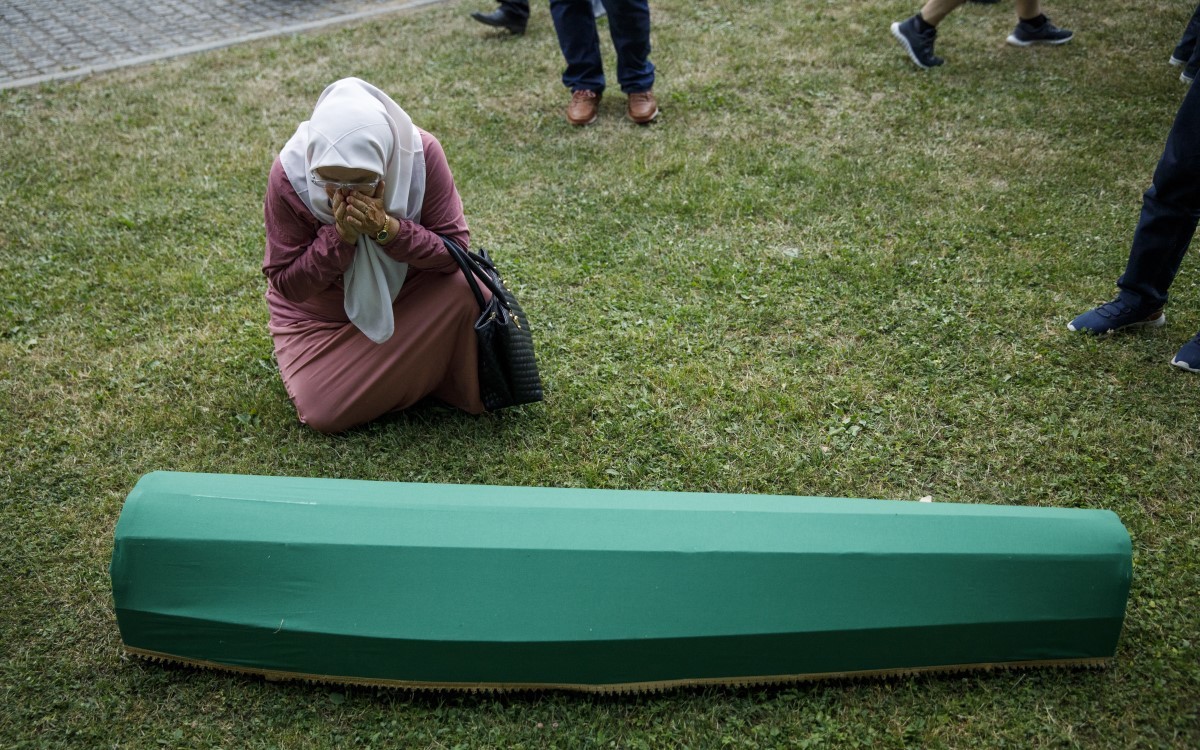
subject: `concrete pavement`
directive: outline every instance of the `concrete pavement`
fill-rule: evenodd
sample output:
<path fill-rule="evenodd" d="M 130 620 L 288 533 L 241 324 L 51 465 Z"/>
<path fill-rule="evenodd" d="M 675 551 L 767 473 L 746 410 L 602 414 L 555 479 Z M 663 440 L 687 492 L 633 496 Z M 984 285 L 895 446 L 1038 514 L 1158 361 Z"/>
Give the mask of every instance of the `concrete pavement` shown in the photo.
<path fill-rule="evenodd" d="M 0 0 L 0 90 L 81 76 L 278 35 L 291 34 L 437 3 L 445 0 L 112 0 L 101 2 L 94 0 Z"/>

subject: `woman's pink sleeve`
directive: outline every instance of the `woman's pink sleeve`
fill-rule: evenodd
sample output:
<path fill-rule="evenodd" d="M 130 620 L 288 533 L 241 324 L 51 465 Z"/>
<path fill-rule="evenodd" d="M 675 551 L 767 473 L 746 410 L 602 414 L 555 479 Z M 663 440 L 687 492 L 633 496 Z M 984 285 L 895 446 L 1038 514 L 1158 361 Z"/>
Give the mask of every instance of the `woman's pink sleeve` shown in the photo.
<path fill-rule="evenodd" d="M 301 302 L 326 289 L 344 272 L 354 257 L 355 245 L 343 242 L 332 224 L 322 224 L 317 220 L 292 187 L 277 158 L 270 172 L 264 205 L 266 248 L 262 271 L 276 290 L 289 301 Z"/>
<path fill-rule="evenodd" d="M 469 247 L 469 233 L 461 199 L 456 188 L 446 156 L 439 142 L 431 134 L 421 131 L 423 143 L 426 177 L 425 193 L 420 223 L 400 219 L 400 231 L 394 239 L 382 247 L 389 256 L 420 269 L 435 270 L 446 272 L 457 271 L 458 267 L 443 245 L 439 235 L 447 235 L 464 249 Z"/>

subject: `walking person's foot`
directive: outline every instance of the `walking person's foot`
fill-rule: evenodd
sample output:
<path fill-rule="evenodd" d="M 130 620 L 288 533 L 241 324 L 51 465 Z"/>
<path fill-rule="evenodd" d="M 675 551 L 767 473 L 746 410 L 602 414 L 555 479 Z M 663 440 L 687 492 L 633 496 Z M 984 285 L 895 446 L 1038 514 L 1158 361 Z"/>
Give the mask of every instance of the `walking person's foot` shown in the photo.
<path fill-rule="evenodd" d="M 890 26 L 891 33 L 904 47 L 912 62 L 923 70 L 942 65 L 945 61 L 933 53 L 934 44 L 937 32 L 935 27 L 923 23 L 919 13 L 901 22 L 895 22 Z"/>
<path fill-rule="evenodd" d="M 1190 60 L 1195 47 L 1181 44 L 1174 48 L 1169 59 L 1169 64 L 1176 67 L 1184 66 Z"/>
<path fill-rule="evenodd" d="M 1192 372 L 1200 372 L 1200 333 L 1198 333 L 1178 351 L 1171 360 L 1171 364 L 1182 369 Z"/>
<path fill-rule="evenodd" d="M 1149 308 L 1135 304 L 1120 296 L 1114 299 L 1076 317 L 1067 326 L 1070 331 L 1084 332 L 1096 335 L 1106 334 L 1125 329 L 1141 327 L 1158 327 L 1164 325 L 1166 320 L 1162 307 Z"/>
<path fill-rule="evenodd" d="M 499 8 L 490 13 L 474 12 L 470 14 L 472 18 L 479 22 L 489 26 L 506 29 L 513 34 L 518 35 L 524 34 L 526 29 L 527 21 L 512 14 L 504 8 Z"/>
<path fill-rule="evenodd" d="M 1043 14 L 1036 18 L 1027 20 L 1020 20 L 1013 31 L 1006 39 L 1007 43 L 1014 46 L 1027 47 L 1036 44 L 1044 44 L 1059 45 L 1070 41 L 1073 37 L 1073 31 L 1062 29 L 1052 24 Z"/>

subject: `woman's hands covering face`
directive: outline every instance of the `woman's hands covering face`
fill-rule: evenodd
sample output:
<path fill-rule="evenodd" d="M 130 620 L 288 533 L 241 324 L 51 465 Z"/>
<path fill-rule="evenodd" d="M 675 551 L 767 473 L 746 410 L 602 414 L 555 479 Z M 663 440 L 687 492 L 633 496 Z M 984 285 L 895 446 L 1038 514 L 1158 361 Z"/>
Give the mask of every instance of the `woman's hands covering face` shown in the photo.
<path fill-rule="evenodd" d="M 383 205 L 385 183 L 381 180 L 377 185 L 373 194 L 369 195 L 358 191 L 328 190 L 337 231 L 343 241 L 352 244 L 363 234 L 373 237 L 389 225 L 389 217 Z"/>

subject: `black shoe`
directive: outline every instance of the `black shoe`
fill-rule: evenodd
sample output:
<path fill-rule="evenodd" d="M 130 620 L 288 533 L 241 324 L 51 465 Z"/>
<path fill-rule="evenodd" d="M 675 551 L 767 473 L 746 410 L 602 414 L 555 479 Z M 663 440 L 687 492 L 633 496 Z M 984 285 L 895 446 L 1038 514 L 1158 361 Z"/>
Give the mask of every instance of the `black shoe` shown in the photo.
<path fill-rule="evenodd" d="M 1182 369 L 1194 372 L 1200 372 L 1200 332 L 1195 337 L 1182 347 L 1172 359 L 1171 364 Z"/>
<path fill-rule="evenodd" d="M 890 27 L 892 35 L 904 46 L 909 56 L 916 65 L 922 69 L 926 69 L 942 65 L 945 60 L 933 54 L 933 47 L 936 36 L 936 28 L 930 27 L 925 33 L 918 30 L 917 22 L 918 14 L 911 17 L 903 22 L 895 22 Z"/>
<path fill-rule="evenodd" d="M 1058 28 L 1047 20 L 1040 26 L 1034 26 L 1026 21 L 1020 20 L 1011 34 L 1007 37 L 1006 42 L 1012 46 L 1026 47 L 1036 44 L 1047 44 L 1056 45 L 1068 42 L 1073 38 L 1073 31 Z"/>
<path fill-rule="evenodd" d="M 511 33 L 518 35 L 524 34 L 528 20 L 518 18 L 503 8 L 499 8 L 491 13 L 471 12 L 471 17 L 479 22 L 489 26 L 507 29 Z"/>

